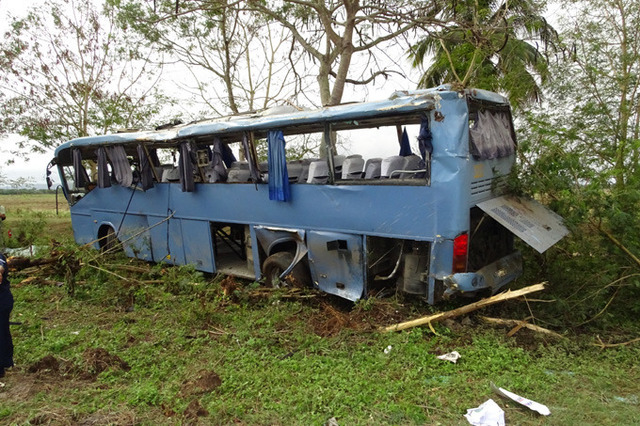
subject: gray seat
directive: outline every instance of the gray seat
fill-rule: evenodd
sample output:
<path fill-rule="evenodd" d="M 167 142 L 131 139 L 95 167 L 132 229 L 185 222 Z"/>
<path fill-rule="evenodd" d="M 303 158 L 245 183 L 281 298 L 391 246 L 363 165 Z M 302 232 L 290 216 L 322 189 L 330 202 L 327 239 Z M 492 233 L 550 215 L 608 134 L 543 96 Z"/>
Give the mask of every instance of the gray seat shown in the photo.
<path fill-rule="evenodd" d="M 180 176 L 179 169 L 176 167 L 170 166 L 172 167 L 163 168 L 161 181 L 164 182 L 176 182 L 180 180 Z"/>
<path fill-rule="evenodd" d="M 364 161 L 362 157 L 358 155 L 359 156 L 350 156 L 345 159 L 342 166 L 342 179 L 361 179 L 364 165 Z"/>
<path fill-rule="evenodd" d="M 403 170 L 405 162 L 405 157 L 397 155 L 395 156 L 391 156 L 386 158 L 382 160 L 381 167 L 381 178 L 390 178 L 392 174 L 396 171 Z M 394 177 L 398 177 L 397 175 Z"/>
<path fill-rule="evenodd" d="M 328 181 L 329 173 L 329 169 L 326 160 L 318 160 L 310 163 L 309 167 L 307 183 L 314 184 L 326 184 Z"/>
<path fill-rule="evenodd" d="M 403 168 L 403 171 L 411 172 L 420 170 L 420 163 L 422 159 L 418 155 L 414 155 L 406 156 Z M 418 177 L 418 173 L 402 173 L 399 177 L 403 179 L 410 178 Z M 393 176 L 396 177 L 398 176 Z"/>
<path fill-rule="evenodd" d="M 248 182 L 250 179 L 250 172 L 249 165 L 247 161 L 235 161 L 228 170 L 228 175 L 227 182 Z"/>
<path fill-rule="evenodd" d="M 382 158 L 371 158 L 366 161 L 364 169 L 364 179 L 379 179 L 381 175 L 381 166 Z"/>

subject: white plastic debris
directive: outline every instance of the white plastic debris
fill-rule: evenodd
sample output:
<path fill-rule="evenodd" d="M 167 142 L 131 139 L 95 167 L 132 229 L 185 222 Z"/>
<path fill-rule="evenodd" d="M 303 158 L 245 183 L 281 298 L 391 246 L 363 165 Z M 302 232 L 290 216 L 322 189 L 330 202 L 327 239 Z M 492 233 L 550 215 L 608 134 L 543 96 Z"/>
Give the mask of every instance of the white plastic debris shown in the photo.
<path fill-rule="evenodd" d="M 339 426 L 338 422 L 337 421 L 336 417 L 331 417 L 325 424 L 325 426 Z"/>
<path fill-rule="evenodd" d="M 442 355 L 438 356 L 437 358 L 442 360 L 449 361 L 453 363 L 457 363 L 457 360 L 461 358 L 461 355 L 456 351 L 452 351 L 452 352 Z"/>
<path fill-rule="evenodd" d="M 547 416 L 551 414 L 550 410 L 547 406 L 520 396 L 516 394 L 506 390 L 500 387 L 495 386 L 495 384 L 491 383 L 491 387 L 493 391 L 500 395 L 504 397 L 512 400 L 532 410 L 537 412 L 542 415 Z"/>
<path fill-rule="evenodd" d="M 505 426 L 504 412 L 496 402 L 490 399 L 478 407 L 467 410 L 465 417 L 470 424 L 476 426 Z"/>
<path fill-rule="evenodd" d="M 384 350 L 384 353 L 387 354 L 389 354 L 391 352 L 392 348 L 392 346 L 391 345 L 387 346 Z"/>

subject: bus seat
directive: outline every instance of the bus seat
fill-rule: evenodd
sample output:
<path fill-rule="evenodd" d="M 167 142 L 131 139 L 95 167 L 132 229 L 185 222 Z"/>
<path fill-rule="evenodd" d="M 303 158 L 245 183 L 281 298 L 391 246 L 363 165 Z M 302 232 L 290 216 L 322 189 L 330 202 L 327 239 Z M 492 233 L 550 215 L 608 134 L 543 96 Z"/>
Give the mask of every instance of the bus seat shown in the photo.
<path fill-rule="evenodd" d="M 163 169 L 162 176 L 162 182 L 177 182 L 180 180 L 180 176 L 179 169 L 176 167 L 170 167 L 172 168 L 167 168 Z"/>
<path fill-rule="evenodd" d="M 312 161 L 309 167 L 307 183 L 318 184 L 326 184 L 328 180 L 329 174 L 329 169 L 326 161 L 324 160 Z"/>
<path fill-rule="evenodd" d="M 300 175 L 299 175 L 297 183 L 306 183 L 308 179 L 309 173 L 309 169 L 311 161 L 309 160 L 305 160 L 305 161 L 302 165 L 302 169 Z M 316 161 L 315 159 L 312 161 Z"/>
<path fill-rule="evenodd" d="M 235 161 L 228 170 L 228 175 L 227 182 L 248 182 L 250 179 L 250 174 L 249 165 L 247 161 Z"/>
<path fill-rule="evenodd" d="M 364 179 L 376 179 L 380 178 L 381 174 L 381 166 L 382 158 L 371 158 L 366 161 L 364 169 Z"/>
<path fill-rule="evenodd" d="M 362 174 L 364 163 L 364 159 L 360 156 L 350 156 L 345 159 L 342 168 L 342 179 L 358 179 L 362 178 Z"/>
<path fill-rule="evenodd" d="M 287 171 L 290 183 L 298 183 L 304 171 L 305 162 L 308 162 L 308 160 L 294 160 L 287 162 Z"/>
<path fill-rule="evenodd" d="M 420 156 L 413 154 L 415 155 L 410 155 L 405 157 L 405 162 L 402 170 L 409 171 L 415 171 L 420 170 L 420 164 L 421 160 L 422 160 Z M 404 179 L 407 178 L 412 178 L 417 176 L 417 173 L 402 173 L 400 177 Z"/>
<path fill-rule="evenodd" d="M 381 178 L 389 178 L 391 174 L 395 171 L 403 169 L 405 161 L 404 157 L 398 155 L 392 156 L 386 158 L 382 160 L 381 167 Z"/>

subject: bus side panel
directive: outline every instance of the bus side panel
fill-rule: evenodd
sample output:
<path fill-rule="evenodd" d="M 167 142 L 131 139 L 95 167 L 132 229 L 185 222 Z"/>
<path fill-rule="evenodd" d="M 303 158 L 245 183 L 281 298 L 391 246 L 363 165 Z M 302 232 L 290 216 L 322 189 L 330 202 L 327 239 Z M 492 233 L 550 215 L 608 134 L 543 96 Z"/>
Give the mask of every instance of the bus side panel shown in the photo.
<path fill-rule="evenodd" d="M 169 253 L 167 244 L 168 240 L 168 221 L 164 221 L 165 217 L 147 216 L 150 237 L 152 242 L 151 246 L 153 259 L 154 262 L 160 262 L 167 261 Z"/>
<path fill-rule="evenodd" d="M 309 261 L 312 278 L 315 284 L 323 291 L 354 301 L 361 298 L 365 290 L 363 246 L 363 237 L 358 235 L 327 232 L 309 231 L 307 235 L 307 245 L 309 249 Z"/>
<path fill-rule="evenodd" d="M 149 261 L 153 260 L 151 236 L 148 229 L 148 221 L 146 215 L 137 215 L 127 214 L 124 218 L 120 232 L 118 232 L 118 239 L 124 242 L 123 246 L 126 254 L 130 257 L 136 257 L 143 260 Z"/>
<path fill-rule="evenodd" d="M 181 219 L 181 227 L 183 242 L 185 262 L 194 265 L 196 269 L 211 273 L 215 272 L 210 225 L 208 221 L 204 221 Z"/>
<path fill-rule="evenodd" d="M 167 262 L 178 265 L 185 265 L 185 255 L 181 219 L 175 219 L 173 218 L 168 221 L 169 231 L 168 241 L 169 245 L 169 253 L 167 256 Z"/>
<path fill-rule="evenodd" d="M 73 208 L 71 213 L 73 233 L 76 243 L 81 244 L 86 244 L 96 240 L 96 234 L 94 231 L 94 222 L 90 212 L 81 211 L 83 212 L 75 211 Z M 97 242 L 93 247 L 98 248 Z"/>

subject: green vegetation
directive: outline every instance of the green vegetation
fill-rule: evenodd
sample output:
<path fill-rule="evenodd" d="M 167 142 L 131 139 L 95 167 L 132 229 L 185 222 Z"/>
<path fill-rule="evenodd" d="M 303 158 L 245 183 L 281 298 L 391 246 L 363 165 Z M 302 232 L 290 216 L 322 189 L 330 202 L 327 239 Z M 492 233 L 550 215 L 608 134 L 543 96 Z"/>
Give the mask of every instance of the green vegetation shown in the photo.
<path fill-rule="evenodd" d="M 17 368 L 6 379 L 7 386 L 0 391 L 0 412 L 6 421 L 20 423 L 36 419 L 65 422 L 99 416 L 125 416 L 137 422 L 170 424 L 196 421 L 191 408 L 201 407 L 200 423 L 297 424 L 322 424 L 334 416 L 340 424 L 464 424 L 463 413 L 490 398 L 500 399 L 489 390 L 490 381 L 549 405 L 555 424 L 632 424 L 637 418 L 640 372 L 636 364 L 640 348 L 632 346 L 601 350 L 580 341 L 550 342 L 522 330 L 516 338 L 506 338 L 503 331 L 489 330 L 478 324 L 437 326 L 435 336 L 427 328 L 383 335 L 372 328 L 381 321 L 393 319 L 392 313 L 414 314 L 428 310 L 425 306 L 401 304 L 394 300 L 372 302 L 366 310 L 357 308 L 349 312 L 321 296 L 287 299 L 288 293 L 266 292 L 243 286 L 225 296 L 225 284 L 186 269 L 155 266 L 149 273 L 155 284 L 127 284 L 110 275 L 81 268 L 74 297 L 69 296 L 64 285 L 18 285 L 14 291 L 17 302 L 13 317 L 24 324 L 14 328 Z M 540 418 L 535 414 L 500 400 L 513 424 L 539 424 Z M 439 360 L 435 356 L 456 349 L 463 355 L 458 365 Z M 176 270 L 189 279 L 189 285 L 175 288 Z M 52 356 L 60 363 L 57 368 L 41 361 Z M 90 360 L 91 354 L 103 353 L 97 363 Z"/>
<path fill-rule="evenodd" d="M 45 423 L 142 424 L 324 424 L 334 416 L 339 424 L 467 424 L 462 414 L 492 397 L 503 407 L 509 424 L 635 424 L 640 393 L 639 344 L 631 344 L 603 349 L 592 344 L 600 341 L 591 334 L 578 334 L 556 323 L 553 328 L 568 335 L 561 341 L 524 329 L 507 338 L 508 329 L 489 328 L 474 314 L 459 320 L 434 325 L 435 335 L 426 327 L 388 334 L 379 333 L 376 327 L 468 303 L 463 299 L 433 308 L 418 301 L 395 298 L 366 300 L 353 305 L 310 291 L 264 288 L 259 285 L 204 275 L 192 269 L 149 264 L 74 246 L 69 232 L 58 234 L 57 263 L 11 275 L 16 303 L 11 320 L 23 323 L 13 327 L 16 367 L 9 371 L 0 392 L 0 419 L 7 424 Z M 544 317 L 562 309 L 562 301 L 551 303 L 515 301 L 485 309 L 478 314 L 504 318 Z M 490 391 L 490 382 L 550 406 L 552 417 L 547 419 L 498 397 Z M 621 329 L 599 319 L 593 323 L 604 342 L 630 340 L 635 328 Z M 440 360 L 435 356 L 455 350 L 463 355 L 456 365 Z M 16 222 L 23 218 L 12 210 L 12 200 L 1 199 Z M 22 212 L 28 216 L 35 206 L 25 201 Z M 43 212 L 45 220 L 56 219 Z"/>

